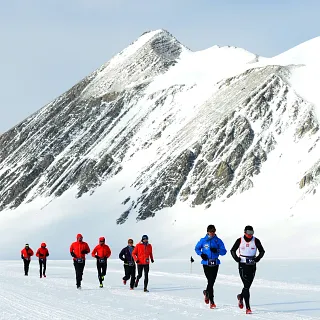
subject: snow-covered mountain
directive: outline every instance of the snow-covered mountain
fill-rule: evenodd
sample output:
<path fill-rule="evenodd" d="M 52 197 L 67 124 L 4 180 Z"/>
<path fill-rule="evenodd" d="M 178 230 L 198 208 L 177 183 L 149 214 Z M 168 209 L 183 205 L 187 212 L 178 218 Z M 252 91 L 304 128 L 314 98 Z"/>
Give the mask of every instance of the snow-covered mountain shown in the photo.
<path fill-rule="evenodd" d="M 320 38 L 315 38 L 273 58 L 263 58 L 239 48 L 217 46 L 198 52 L 192 52 L 166 31 L 158 30 L 145 33 L 111 60 L 56 99 L 5 133 L 0 136 L 0 192 L 1 228 L 8 241 L 30 241 L 26 239 L 54 239 L 58 233 L 61 240 L 73 238 L 78 229 L 89 230 L 93 240 L 97 235 L 92 230 L 112 233 L 111 239 L 125 238 L 128 231 L 138 234 L 144 229 L 173 233 L 179 238 L 185 230 L 197 233 L 209 220 L 220 224 L 230 239 L 248 223 L 264 226 L 279 222 L 286 223 L 293 237 L 296 224 L 314 217 L 316 229 L 320 224 L 314 215 L 319 197 L 317 191 L 320 180 L 320 140 L 319 121 L 320 117 L 319 70 Z M 310 236 L 315 246 L 319 244 L 319 240 Z M 304 217 L 298 215 L 309 209 Z M 9 230 L 12 223 L 16 226 L 14 230 Z"/>

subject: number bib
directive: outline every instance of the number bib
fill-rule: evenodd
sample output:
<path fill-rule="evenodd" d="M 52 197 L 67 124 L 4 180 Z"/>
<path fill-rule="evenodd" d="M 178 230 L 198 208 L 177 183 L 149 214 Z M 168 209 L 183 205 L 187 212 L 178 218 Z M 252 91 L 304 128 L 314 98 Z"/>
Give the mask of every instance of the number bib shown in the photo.
<path fill-rule="evenodd" d="M 249 265 L 254 265 L 255 263 L 255 262 L 254 258 L 246 258 L 246 264 Z"/>
<path fill-rule="evenodd" d="M 84 260 L 81 258 L 77 258 L 76 261 L 78 263 L 83 263 Z"/>
<path fill-rule="evenodd" d="M 215 259 L 209 259 L 208 262 L 208 266 L 216 266 L 217 264 L 217 260 Z"/>

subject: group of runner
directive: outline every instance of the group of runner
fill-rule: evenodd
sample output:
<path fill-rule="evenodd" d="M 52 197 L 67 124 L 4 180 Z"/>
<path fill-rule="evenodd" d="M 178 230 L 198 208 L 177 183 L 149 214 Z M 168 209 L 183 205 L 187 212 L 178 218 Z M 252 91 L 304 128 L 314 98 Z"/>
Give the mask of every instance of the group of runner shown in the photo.
<path fill-rule="evenodd" d="M 244 235 L 236 240 L 230 251 L 233 258 L 238 264 L 239 273 L 243 284 L 242 292 L 237 295 L 238 305 L 241 310 L 244 306 L 243 300 L 245 302 L 246 310 L 246 314 L 252 314 L 250 303 L 250 288 L 254 279 L 256 270 L 256 263 L 258 263 L 264 255 L 265 251 L 259 239 L 253 236 L 254 234 L 254 230 L 252 226 L 249 225 L 244 228 Z M 207 235 L 197 243 L 195 247 L 195 251 L 202 259 L 201 264 L 203 265 L 204 273 L 207 279 L 207 287 L 203 292 L 206 305 L 210 303 L 210 308 L 214 309 L 216 306 L 214 300 L 214 285 L 218 272 L 220 263 L 219 256 L 226 255 L 227 251 L 222 240 L 216 236 L 216 229 L 214 225 L 209 225 L 207 228 Z M 257 249 L 259 253 L 257 256 Z"/>
<path fill-rule="evenodd" d="M 132 290 L 139 285 L 139 281 L 142 277 L 144 271 L 144 291 L 148 293 L 148 284 L 149 264 L 154 262 L 152 247 L 148 240 L 148 235 L 143 235 L 140 242 L 135 247 L 133 239 L 128 239 L 128 245 L 119 252 L 119 258 L 123 261 L 125 274 L 123 278 L 123 282 L 125 285 L 129 279 L 130 281 L 130 290 Z M 86 259 L 86 255 L 90 253 L 90 248 L 87 242 L 83 241 L 83 237 L 81 233 L 76 236 L 76 241 L 71 244 L 70 249 L 70 255 L 72 256 L 76 279 L 76 287 L 80 290 Z M 96 263 L 98 274 L 98 278 L 100 287 L 103 288 L 103 283 L 107 270 L 107 261 L 111 254 L 111 249 L 105 242 L 105 237 L 100 237 L 99 242 L 95 247 L 91 253 L 92 257 L 96 258 Z M 40 248 L 37 250 L 36 255 L 39 259 L 39 268 L 40 278 L 46 277 L 46 263 L 49 252 L 46 247 L 46 243 L 42 243 Z M 21 259 L 23 259 L 25 276 L 28 276 L 30 262 L 34 252 L 27 243 L 21 251 Z M 138 274 L 136 278 L 136 268 L 138 272 Z"/>
<path fill-rule="evenodd" d="M 242 292 L 237 295 L 239 309 L 243 309 L 245 303 L 247 314 L 251 314 L 250 299 L 250 288 L 254 279 L 256 270 L 256 265 L 264 255 L 265 251 L 259 239 L 253 236 L 254 232 L 253 227 L 248 225 L 244 229 L 244 235 L 237 239 L 230 251 L 233 258 L 238 264 L 239 273 L 243 284 Z M 216 234 L 216 229 L 214 225 L 209 225 L 205 237 L 201 238 L 195 247 L 195 251 L 202 259 L 201 263 L 207 280 L 207 287 L 203 291 L 205 304 L 210 304 L 211 309 L 217 308 L 214 299 L 214 286 L 217 276 L 220 264 L 219 255 L 224 256 L 227 252 L 223 242 Z M 147 235 L 143 235 L 140 242 L 135 246 L 133 239 L 128 239 L 128 245 L 123 248 L 119 254 L 119 259 L 123 260 L 125 274 L 123 278 L 123 284 L 130 280 L 130 291 L 137 287 L 144 271 L 144 291 L 148 293 L 148 284 L 149 264 L 154 262 L 152 246 L 149 242 Z M 76 276 L 76 286 L 80 290 L 86 259 L 86 255 L 90 253 L 90 247 L 83 239 L 83 235 L 79 234 L 76 237 L 76 241 L 71 244 L 70 249 Z M 91 254 L 96 260 L 99 284 L 102 289 L 107 270 L 107 261 L 111 254 L 110 248 L 105 242 L 105 238 L 100 236 L 98 245 L 96 245 Z M 42 243 L 36 254 L 39 259 L 39 266 L 40 278 L 46 277 L 46 262 L 49 252 L 46 247 L 46 243 Z M 27 243 L 20 253 L 24 263 L 24 271 L 26 276 L 28 275 L 30 260 L 34 253 Z M 138 273 L 136 278 L 136 268 Z"/>

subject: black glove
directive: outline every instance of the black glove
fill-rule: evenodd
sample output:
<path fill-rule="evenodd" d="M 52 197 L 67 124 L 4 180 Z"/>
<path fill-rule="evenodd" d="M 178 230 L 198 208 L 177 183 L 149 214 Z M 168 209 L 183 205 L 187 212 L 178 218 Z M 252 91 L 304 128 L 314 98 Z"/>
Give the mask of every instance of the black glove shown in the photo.
<path fill-rule="evenodd" d="M 101 258 L 97 255 L 95 255 L 96 260 L 97 259 L 99 259 Z"/>
<path fill-rule="evenodd" d="M 83 250 L 82 249 L 81 254 L 87 254 L 89 252 L 87 250 Z"/>
<path fill-rule="evenodd" d="M 218 251 L 218 249 L 214 247 L 211 247 L 210 250 L 212 253 L 217 253 Z"/>
<path fill-rule="evenodd" d="M 71 256 L 75 258 L 76 256 L 74 252 L 70 252 Z"/>
<path fill-rule="evenodd" d="M 155 260 L 151 259 L 151 263 L 154 263 L 154 261 Z"/>
<path fill-rule="evenodd" d="M 254 260 L 257 264 L 259 262 L 261 258 L 257 257 L 255 257 Z"/>
<path fill-rule="evenodd" d="M 46 253 L 46 257 L 50 256 L 49 255 L 49 253 Z"/>
<path fill-rule="evenodd" d="M 240 263 L 241 259 L 242 258 L 238 257 L 237 258 L 236 262 Z"/>
<path fill-rule="evenodd" d="M 126 262 L 127 264 L 128 260 L 126 258 L 123 260 L 125 264 Z"/>
<path fill-rule="evenodd" d="M 207 254 L 202 253 L 201 256 L 202 259 L 206 261 L 208 260 L 208 258 Z"/>
<path fill-rule="evenodd" d="M 23 255 L 21 253 L 21 259 L 24 259 Z"/>

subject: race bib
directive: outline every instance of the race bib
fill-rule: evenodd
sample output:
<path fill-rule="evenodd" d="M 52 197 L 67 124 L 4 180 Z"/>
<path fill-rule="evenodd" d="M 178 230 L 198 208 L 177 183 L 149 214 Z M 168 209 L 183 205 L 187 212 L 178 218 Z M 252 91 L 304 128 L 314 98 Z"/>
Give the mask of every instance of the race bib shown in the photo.
<path fill-rule="evenodd" d="M 128 264 L 130 266 L 134 266 L 134 262 L 133 261 L 129 261 Z"/>
<path fill-rule="evenodd" d="M 81 258 L 77 258 L 76 261 L 78 263 L 83 263 L 83 259 Z"/>
<path fill-rule="evenodd" d="M 215 259 L 209 259 L 208 262 L 208 266 L 213 266 L 217 265 L 217 260 Z"/>
<path fill-rule="evenodd" d="M 254 265 L 255 263 L 255 262 L 254 258 L 246 258 L 246 264 L 249 265 Z"/>
<path fill-rule="evenodd" d="M 105 259 L 100 259 L 99 262 L 101 263 L 105 263 Z"/>

